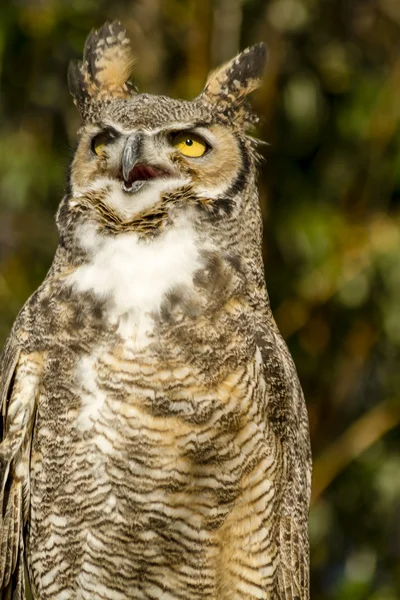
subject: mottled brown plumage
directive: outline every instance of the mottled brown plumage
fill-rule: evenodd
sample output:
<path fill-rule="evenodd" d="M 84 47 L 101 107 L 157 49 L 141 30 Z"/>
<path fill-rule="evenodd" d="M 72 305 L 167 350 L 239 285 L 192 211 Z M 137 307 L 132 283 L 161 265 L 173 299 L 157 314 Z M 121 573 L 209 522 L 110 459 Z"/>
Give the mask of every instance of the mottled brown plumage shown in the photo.
<path fill-rule="evenodd" d="M 191 102 L 137 93 L 127 81 L 132 64 L 126 33 L 117 22 L 89 35 L 82 63 L 71 67 L 68 80 L 83 122 L 67 188 L 56 217 L 61 241 L 46 279 L 20 312 L 1 357 L 0 388 L 3 424 L 0 458 L 1 549 L 0 576 L 1 597 L 21 600 L 24 596 L 24 556 L 34 599 L 47 600 L 90 599 L 290 600 L 309 599 L 308 514 L 310 486 L 310 454 L 307 415 L 295 368 L 271 314 L 263 276 L 261 217 L 256 186 L 256 148 L 244 129 L 252 120 L 245 98 L 259 83 L 267 56 L 263 44 L 252 47 L 210 75 L 203 93 Z"/>

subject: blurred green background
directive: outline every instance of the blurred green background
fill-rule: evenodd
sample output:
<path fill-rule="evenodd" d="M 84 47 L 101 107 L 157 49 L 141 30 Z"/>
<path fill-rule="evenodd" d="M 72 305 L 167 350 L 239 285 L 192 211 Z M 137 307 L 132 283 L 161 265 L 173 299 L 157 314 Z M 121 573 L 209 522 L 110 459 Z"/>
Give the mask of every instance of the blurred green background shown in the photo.
<path fill-rule="evenodd" d="M 66 74 L 69 59 L 81 57 L 84 40 L 91 28 L 101 26 L 104 21 L 120 18 L 131 35 L 138 59 L 134 77 L 141 90 L 189 99 L 201 91 L 208 70 L 248 45 L 264 39 L 269 44 L 269 67 L 264 87 L 254 96 L 254 104 L 263 120 L 256 135 L 269 142 L 260 176 L 261 201 L 265 223 L 265 253 L 266 276 L 274 314 L 295 359 L 308 404 L 314 460 L 313 502 L 310 520 L 312 559 L 312 599 L 393 600 L 400 598 L 400 53 L 400 0 L 113 0 L 2 0 L 0 6 L 0 344 L 2 344 L 19 309 L 43 278 L 51 262 L 57 242 L 54 214 L 63 193 L 66 169 L 73 152 L 78 117 L 67 89 Z"/>

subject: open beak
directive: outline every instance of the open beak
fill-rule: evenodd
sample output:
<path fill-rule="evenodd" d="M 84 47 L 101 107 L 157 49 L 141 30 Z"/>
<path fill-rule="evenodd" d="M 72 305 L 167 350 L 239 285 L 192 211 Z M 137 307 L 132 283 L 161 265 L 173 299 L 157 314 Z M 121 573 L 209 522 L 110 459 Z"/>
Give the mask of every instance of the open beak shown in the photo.
<path fill-rule="evenodd" d="M 141 188 L 144 182 L 156 178 L 169 177 L 172 175 L 165 170 L 142 162 L 143 158 L 141 155 L 142 143 L 142 137 L 140 133 L 133 133 L 128 138 L 125 145 L 122 156 L 122 165 L 123 187 L 124 191 L 129 192 L 134 192 Z"/>

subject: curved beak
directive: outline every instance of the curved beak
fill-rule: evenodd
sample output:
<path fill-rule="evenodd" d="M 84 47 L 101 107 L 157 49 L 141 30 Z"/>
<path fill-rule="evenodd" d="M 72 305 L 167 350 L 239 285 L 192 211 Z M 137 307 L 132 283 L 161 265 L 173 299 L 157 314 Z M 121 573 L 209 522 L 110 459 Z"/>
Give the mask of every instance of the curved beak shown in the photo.
<path fill-rule="evenodd" d="M 140 155 L 142 143 L 142 137 L 140 133 L 132 133 L 128 138 L 125 144 L 122 155 L 122 172 L 125 182 L 129 180 L 130 174 L 135 165 L 139 162 Z"/>

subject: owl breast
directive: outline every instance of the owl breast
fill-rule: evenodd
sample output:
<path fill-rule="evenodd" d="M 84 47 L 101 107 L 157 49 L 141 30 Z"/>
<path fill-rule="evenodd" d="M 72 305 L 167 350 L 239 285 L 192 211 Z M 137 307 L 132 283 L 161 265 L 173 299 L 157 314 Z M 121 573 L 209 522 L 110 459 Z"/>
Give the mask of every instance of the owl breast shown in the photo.
<path fill-rule="evenodd" d="M 66 404 L 56 407 L 51 385 L 41 398 L 32 457 L 31 527 L 28 540 L 31 571 L 35 573 L 35 564 L 41 564 L 41 574 L 34 577 L 41 598 L 80 598 L 98 597 L 119 600 L 130 598 L 183 598 L 189 585 L 193 591 L 191 598 L 265 598 L 261 594 L 273 579 L 276 548 L 265 518 L 274 507 L 276 466 L 279 455 L 266 426 L 261 423 L 259 395 L 264 386 L 257 360 L 228 373 L 214 386 L 208 385 L 203 374 L 176 361 L 161 365 L 154 354 L 148 351 L 135 354 L 121 347 L 105 348 L 78 360 L 74 375 L 74 389 Z M 58 432 L 56 444 L 52 433 L 55 428 Z M 229 576 L 228 564 L 235 575 Z M 235 590 L 240 583 L 242 592 Z"/>
<path fill-rule="evenodd" d="M 240 292 L 241 282 L 190 228 L 175 228 L 149 244 L 140 243 L 133 234 L 104 240 L 87 231 L 84 240 L 91 257 L 66 279 L 74 294 L 69 300 L 83 312 L 80 344 L 74 336 L 49 352 L 38 410 L 32 454 L 31 524 L 28 538 L 30 571 L 38 596 L 43 599 L 102 598 L 113 600 L 151 598 L 187 598 L 200 599 L 263 598 L 275 575 L 277 551 L 274 530 L 269 521 L 278 497 L 276 490 L 281 461 L 280 450 L 265 418 L 266 394 L 260 354 L 249 333 L 253 325 Z M 93 317 L 85 304 L 88 296 L 102 305 L 102 320 L 92 332 Z"/>

